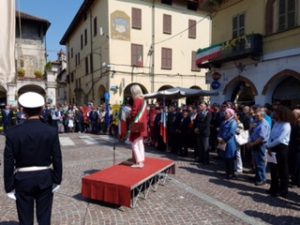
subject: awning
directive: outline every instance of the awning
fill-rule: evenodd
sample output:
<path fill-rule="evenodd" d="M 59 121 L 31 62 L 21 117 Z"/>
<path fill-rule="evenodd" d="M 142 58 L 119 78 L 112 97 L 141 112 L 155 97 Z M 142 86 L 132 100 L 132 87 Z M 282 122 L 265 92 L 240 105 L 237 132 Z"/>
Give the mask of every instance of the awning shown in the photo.
<path fill-rule="evenodd" d="M 172 88 L 151 93 L 147 94 L 146 94 L 143 96 L 147 99 L 148 98 L 178 98 L 194 96 L 215 96 L 219 94 L 217 91 L 212 91 L 196 89 L 191 89 L 187 88 L 175 87 L 177 88 Z"/>

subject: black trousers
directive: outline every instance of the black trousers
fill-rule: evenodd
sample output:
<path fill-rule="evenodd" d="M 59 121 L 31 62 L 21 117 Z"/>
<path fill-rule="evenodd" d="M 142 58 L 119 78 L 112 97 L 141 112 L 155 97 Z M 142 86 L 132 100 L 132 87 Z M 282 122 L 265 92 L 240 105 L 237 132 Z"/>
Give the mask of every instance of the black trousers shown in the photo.
<path fill-rule="evenodd" d="M 205 164 L 209 164 L 209 137 L 205 137 L 198 135 L 196 138 L 196 146 L 197 146 L 195 150 L 195 154 L 196 158 L 199 158 L 199 162 Z"/>
<path fill-rule="evenodd" d="M 20 225 L 34 225 L 34 202 L 36 205 L 36 212 L 37 220 L 39 225 L 51 225 L 51 212 L 53 199 L 52 186 L 53 185 L 52 178 L 52 174 L 51 170 L 42 170 L 44 171 L 28 172 L 20 172 L 16 173 L 15 178 L 16 196 L 17 200 L 16 201 L 17 209 Z"/>
<path fill-rule="evenodd" d="M 271 174 L 271 184 L 270 191 L 273 193 L 287 194 L 288 192 L 289 173 L 288 170 L 288 146 L 287 146 L 283 144 L 280 144 L 270 150 L 277 153 L 276 154 L 277 164 L 271 163 L 270 162 Z"/>
<path fill-rule="evenodd" d="M 225 158 L 225 169 L 227 178 L 229 176 L 235 175 L 234 174 L 234 160 L 236 159 L 232 158 Z"/>

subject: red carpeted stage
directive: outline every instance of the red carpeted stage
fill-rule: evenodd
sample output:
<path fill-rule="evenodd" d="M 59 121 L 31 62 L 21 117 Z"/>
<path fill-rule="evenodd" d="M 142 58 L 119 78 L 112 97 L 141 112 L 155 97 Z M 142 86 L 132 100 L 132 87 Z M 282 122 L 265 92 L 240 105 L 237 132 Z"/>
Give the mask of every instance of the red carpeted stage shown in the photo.
<path fill-rule="evenodd" d="M 121 205 L 129 207 L 134 207 L 139 196 L 139 194 L 147 189 L 147 194 L 150 187 L 161 181 L 165 182 L 168 174 L 175 174 L 175 163 L 170 160 L 166 160 L 151 158 L 146 158 L 144 168 L 132 168 L 128 165 L 122 164 L 116 165 L 99 172 L 86 176 L 82 178 L 82 196 L 93 200 L 97 200 L 118 205 Z"/>

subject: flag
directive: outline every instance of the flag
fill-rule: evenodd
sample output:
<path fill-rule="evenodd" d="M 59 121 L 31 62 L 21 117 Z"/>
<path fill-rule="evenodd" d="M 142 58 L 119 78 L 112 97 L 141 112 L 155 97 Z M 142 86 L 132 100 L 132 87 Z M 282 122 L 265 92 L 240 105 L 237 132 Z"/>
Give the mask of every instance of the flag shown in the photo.
<path fill-rule="evenodd" d="M 203 49 L 198 50 L 196 57 L 196 63 L 197 65 L 201 65 L 202 63 L 210 61 L 215 59 L 221 56 L 222 54 L 221 52 L 222 48 L 222 44 L 217 44 L 219 45 L 214 45 L 210 47 Z"/>
<path fill-rule="evenodd" d="M 1 2 L 0 13 L 0 19 L 1 23 L 0 30 L 0 81 L 5 82 L 10 82 L 14 79 L 15 75 L 15 22 L 16 18 L 15 11 L 16 11 L 15 6 L 15 0 L 5 0 Z"/>
<path fill-rule="evenodd" d="M 160 129 L 160 134 L 162 138 L 164 143 L 167 144 L 167 114 L 166 112 L 162 112 L 161 114 Z"/>
<path fill-rule="evenodd" d="M 121 107 L 119 122 L 118 129 L 118 133 L 119 139 L 125 139 L 127 135 L 127 119 L 130 114 L 131 108 L 127 106 L 125 106 Z"/>

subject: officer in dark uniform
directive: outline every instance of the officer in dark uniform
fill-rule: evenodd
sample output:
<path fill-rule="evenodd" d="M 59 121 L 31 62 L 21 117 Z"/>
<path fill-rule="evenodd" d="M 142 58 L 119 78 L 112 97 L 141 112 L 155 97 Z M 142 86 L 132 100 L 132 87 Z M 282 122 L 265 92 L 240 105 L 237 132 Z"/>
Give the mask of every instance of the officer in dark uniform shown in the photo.
<path fill-rule="evenodd" d="M 20 225 L 33 225 L 34 217 L 34 202 L 36 205 L 37 220 L 39 225 L 51 225 L 51 212 L 53 197 L 53 192 L 58 189 L 62 179 L 62 157 L 57 129 L 40 121 L 40 114 L 45 103 L 43 96 L 34 92 L 28 92 L 21 95 L 18 100 L 20 105 L 24 108 L 24 112 L 27 118 L 24 123 L 11 128 L 5 131 L 6 141 L 4 153 L 4 181 L 5 189 L 9 197 L 16 199 L 17 208 Z"/>

